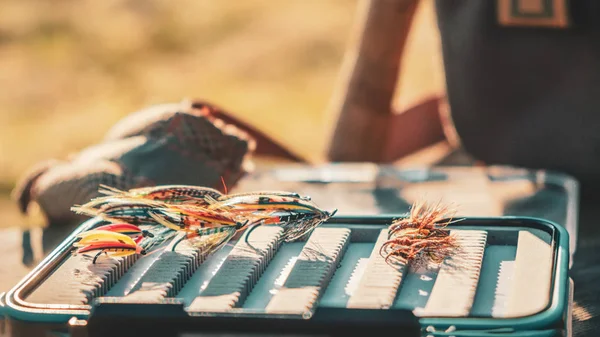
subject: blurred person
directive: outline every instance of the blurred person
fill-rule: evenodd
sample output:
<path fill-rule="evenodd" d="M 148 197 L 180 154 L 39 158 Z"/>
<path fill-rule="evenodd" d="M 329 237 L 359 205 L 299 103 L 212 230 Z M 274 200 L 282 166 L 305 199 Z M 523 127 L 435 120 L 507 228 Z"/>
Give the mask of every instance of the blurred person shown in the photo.
<path fill-rule="evenodd" d="M 600 134 L 596 133 L 594 101 L 600 80 L 599 63 L 600 43 L 594 39 L 600 28 L 592 16 L 600 11 L 600 3 L 589 0 L 579 2 L 528 0 L 439 0 L 435 1 L 441 38 L 450 114 L 443 112 L 444 98 L 439 96 L 400 114 L 392 112 L 392 103 L 406 41 L 419 0 L 361 0 L 361 16 L 356 26 L 360 39 L 348 51 L 343 73 L 347 80 L 342 86 L 338 109 L 339 118 L 329 149 L 328 158 L 332 161 L 356 161 L 391 162 L 444 139 L 487 164 L 503 164 L 532 168 L 550 169 L 567 173 L 587 182 L 597 180 L 595 172 L 600 165 L 600 157 L 594 155 L 600 150 Z M 96 195 L 99 183 L 114 185 L 122 189 L 159 184 L 195 184 L 221 188 L 223 175 L 227 187 L 233 187 L 246 172 L 245 159 L 252 155 L 268 155 L 300 162 L 304 160 L 230 114 L 208 103 L 186 102 L 152 107 L 133 113 L 112 128 L 105 139 L 70 158 L 39 163 L 23 174 L 12 195 L 23 213 L 33 224 L 46 226 L 47 248 L 51 248 L 82 219 L 69 210 L 71 205 L 85 202 Z M 230 151 L 214 151 L 216 144 L 225 144 Z M 206 114 L 222 121 L 217 124 L 205 118 Z M 209 142 L 202 141 L 205 131 L 212 135 Z M 194 122 L 181 123 L 180 117 Z M 49 235 L 59 227 L 58 235 Z"/>
<path fill-rule="evenodd" d="M 600 90 L 600 21 L 596 20 L 600 10 L 600 2 L 589 0 L 574 1 L 510 0 L 479 1 L 475 0 L 435 0 L 446 79 L 447 97 L 438 97 L 401 113 L 392 112 L 392 102 L 406 40 L 419 0 L 366 0 L 361 2 L 360 20 L 355 24 L 359 35 L 356 43 L 348 50 L 343 72 L 344 80 L 335 111 L 340 115 L 329 147 L 328 158 L 333 161 L 358 161 L 391 162 L 443 140 L 486 164 L 508 165 L 534 169 L 547 169 L 572 175 L 585 185 L 599 183 L 600 149 L 599 115 L 596 108 Z"/>

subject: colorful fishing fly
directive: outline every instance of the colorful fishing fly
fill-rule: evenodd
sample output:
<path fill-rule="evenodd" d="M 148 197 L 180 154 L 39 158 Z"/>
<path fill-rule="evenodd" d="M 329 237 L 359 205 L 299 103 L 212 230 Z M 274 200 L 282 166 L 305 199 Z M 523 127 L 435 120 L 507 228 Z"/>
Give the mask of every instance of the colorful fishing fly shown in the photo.
<path fill-rule="evenodd" d="M 280 226 L 284 229 L 283 238 L 287 243 L 298 239 L 306 235 L 323 222 L 334 216 L 337 210 L 330 213 L 319 208 L 308 198 L 302 198 L 292 197 L 293 193 L 287 192 L 281 192 L 278 194 L 269 194 L 257 192 L 234 196 L 225 200 L 218 201 L 209 199 L 210 205 L 206 207 L 211 210 L 217 210 L 221 212 L 227 212 L 243 216 L 250 219 L 253 229 L 261 225 L 275 225 Z"/>
<path fill-rule="evenodd" d="M 97 229 L 84 232 L 77 235 L 78 241 L 74 242 L 73 246 L 79 249 L 74 253 L 79 254 L 96 252 L 92 262 L 95 264 L 98 257 L 104 253 L 107 256 L 115 257 L 128 256 L 134 254 L 146 254 L 146 251 L 142 247 L 138 245 L 136 241 L 129 236 L 122 233 L 107 230 Z"/>
<path fill-rule="evenodd" d="M 87 231 L 80 234 L 76 237 L 80 239 L 74 243 L 74 247 L 82 247 L 89 244 L 101 242 L 118 242 L 122 243 L 135 245 L 136 243 L 132 238 L 124 234 L 103 230 L 94 229 L 94 230 Z"/>
<path fill-rule="evenodd" d="M 273 194 L 253 193 L 229 197 L 223 200 L 208 199 L 209 202 L 208 209 L 223 210 L 228 210 L 232 212 L 254 212 L 258 211 L 262 212 L 269 211 L 294 210 L 310 212 L 322 212 L 312 201 L 293 196 L 280 194 Z"/>
<path fill-rule="evenodd" d="M 142 240 L 139 244 L 146 252 L 151 252 L 156 250 L 163 246 L 163 244 L 170 242 L 179 235 L 181 234 L 181 231 L 171 229 L 157 223 L 153 229 L 153 233 L 154 237 L 146 240 Z"/>
<path fill-rule="evenodd" d="M 225 194 L 216 199 L 219 201 L 223 201 L 238 197 L 251 196 L 270 196 L 268 195 L 277 196 L 295 198 L 305 201 L 311 201 L 311 198 L 308 196 L 302 196 L 298 193 L 283 191 L 252 191 L 248 192 L 240 192 L 232 194 Z"/>
<path fill-rule="evenodd" d="M 235 197 L 222 201 L 211 201 L 207 209 L 222 210 L 237 214 L 242 214 L 255 217 L 254 223 L 256 226 L 263 225 L 277 225 L 283 227 L 284 231 L 283 236 L 285 241 L 288 242 L 298 239 L 310 232 L 319 225 L 333 216 L 338 211 L 336 210 L 330 213 L 319 209 L 310 199 L 291 197 L 289 192 L 286 197 L 280 194 L 275 195 L 263 194 L 249 194 Z"/>
<path fill-rule="evenodd" d="M 76 206 L 72 207 L 71 210 L 78 214 L 82 214 L 92 217 L 98 217 L 106 221 L 113 223 L 127 223 L 135 225 L 152 225 L 156 223 L 151 216 L 151 212 L 156 209 L 164 206 L 164 203 L 148 200 L 115 199 L 108 203 L 107 203 L 98 208 L 89 207 L 88 205 Z"/>
<path fill-rule="evenodd" d="M 457 248 L 456 240 L 450 233 L 446 226 L 452 223 L 461 220 L 452 220 L 453 212 L 450 211 L 449 207 L 441 204 L 429 205 L 423 202 L 419 202 L 414 204 L 408 217 L 399 219 L 395 221 L 389 226 L 388 233 L 388 240 L 381 246 L 380 253 L 389 263 L 392 257 L 404 263 L 411 262 L 421 265 L 425 265 L 430 261 L 436 263 L 440 263 L 453 251 Z"/>
<path fill-rule="evenodd" d="M 125 223 L 115 223 L 117 224 L 112 224 L 101 226 L 94 229 L 97 230 L 101 230 L 119 233 L 124 234 L 130 237 L 134 238 L 135 242 L 138 243 L 144 238 L 148 237 L 153 239 L 154 235 L 150 231 L 141 229 L 137 226 L 131 224 Z"/>
<path fill-rule="evenodd" d="M 206 214 L 202 214 L 202 219 L 194 222 L 188 222 L 187 225 L 180 227 L 161 216 L 156 213 L 152 215 L 156 222 L 168 228 L 178 231 L 185 232 L 185 236 L 183 236 L 173 244 L 172 249 L 174 251 L 177 245 L 182 241 L 186 239 L 192 239 L 198 237 L 206 237 L 219 234 L 219 236 L 223 233 L 229 233 L 230 235 L 224 235 L 230 239 L 238 231 L 244 228 L 248 221 L 243 222 L 236 222 L 228 218 L 224 217 L 215 221 L 209 222 Z M 189 215 L 185 215 L 186 219 L 190 217 Z M 194 212 L 200 212 L 199 210 Z"/>
<path fill-rule="evenodd" d="M 153 212 L 154 214 L 161 213 L 161 215 L 167 215 L 167 218 L 175 219 L 182 228 L 193 226 L 206 227 L 206 226 L 210 227 L 215 225 L 232 226 L 236 226 L 240 225 L 240 220 L 245 223 L 247 221 L 242 217 L 231 212 L 213 210 L 203 207 L 187 205 L 164 205 L 166 207 L 157 209 Z"/>
<path fill-rule="evenodd" d="M 83 247 L 77 250 L 77 254 L 81 254 L 93 252 L 97 253 L 93 257 L 92 263 L 95 264 L 98 258 L 103 254 L 109 257 L 123 257 L 131 255 L 138 254 L 145 255 L 146 251 L 140 246 L 117 242 L 96 242 Z"/>
<path fill-rule="evenodd" d="M 204 187 L 185 185 L 167 185 L 139 188 L 124 191 L 101 184 L 99 192 L 107 196 L 94 199 L 95 204 L 101 204 L 109 201 L 113 198 L 138 199 L 154 200 L 172 204 L 191 204 L 199 206 L 208 205 L 206 198 L 222 201 L 237 197 L 256 195 L 276 195 L 297 198 L 308 201 L 311 198 L 307 196 L 301 196 L 297 193 L 282 191 L 257 191 L 243 192 L 232 194 L 223 194 L 219 191 L 215 189 Z"/>
<path fill-rule="evenodd" d="M 230 227 L 222 227 L 217 232 L 207 235 L 202 235 L 194 236 L 188 239 L 189 243 L 194 247 L 199 250 L 206 253 L 207 255 L 212 253 L 222 248 L 234 237 L 237 232 L 236 228 Z M 174 243 L 173 250 L 177 244 L 184 240 L 180 240 Z"/>
<path fill-rule="evenodd" d="M 115 223 L 103 226 L 103 230 L 126 233 L 135 237 L 135 244 L 139 243 L 146 237 L 152 238 L 143 245 L 149 247 L 154 247 L 176 236 L 176 232 L 186 232 L 188 238 L 211 235 L 231 231 L 225 227 L 233 227 L 232 233 L 242 228 L 249 221 L 239 217 L 243 222 L 237 220 L 227 212 L 210 210 L 195 205 L 169 204 L 152 200 L 120 198 L 113 203 L 105 205 L 97 209 L 80 206 L 72 208 L 81 213 L 99 217 L 104 220 L 111 222 L 126 221 L 131 223 Z M 162 225 L 174 233 L 167 231 L 156 237 L 148 230 L 142 230 L 130 222 L 145 224 L 157 232 Z"/>
<path fill-rule="evenodd" d="M 86 234 L 75 246 L 81 251 L 99 250 L 96 258 L 103 253 L 124 254 L 146 253 L 150 249 L 176 237 L 181 236 L 172 246 L 173 251 L 182 240 L 187 240 L 195 247 L 204 251 L 219 249 L 240 231 L 248 227 L 252 230 L 261 225 L 276 225 L 284 228 L 283 239 L 289 242 L 302 237 L 335 214 L 320 209 L 312 202 L 310 197 L 303 197 L 297 193 L 281 191 L 261 191 L 230 194 L 223 194 L 211 188 L 183 185 L 168 185 L 140 188 L 124 191 L 103 185 L 99 191 L 106 196 L 93 199 L 84 205 L 72 207 L 73 212 L 99 218 L 110 223 Z M 145 225 L 144 231 L 136 225 Z"/>
<path fill-rule="evenodd" d="M 310 202 L 311 198 L 307 196 L 302 196 L 297 193 L 285 191 L 252 191 L 240 192 L 232 194 L 228 194 L 228 189 L 226 185 L 223 177 L 220 178 L 222 182 L 225 194 L 218 198 L 213 198 L 222 201 L 237 197 L 255 195 L 273 195 L 284 196 L 302 199 Z"/>
<path fill-rule="evenodd" d="M 237 222 L 226 223 L 222 222 L 221 223 L 215 222 L 207 222 L 203 219 L 196 219 L 191 216 L 185 215 L 177 215 L 185 220 L 180 220 L 176 223 L 168 220 L 164 215 L 165 210 L 158 210 L 152 214 L 153 219 L 159 224 L 171 229 L 177 231 L 189 232 L 194 231 L 195 228 L 200 229 L 205 229 L 223 227 L 230 227 L 241 228 L 244 224 Z"/>
<path fill-rule="evenodd" d="M 110 196 L 129 199 L 139 199 L 154 200 L 169 203 L 191 203 L 197 205 L 207 204 L 204 200 L 207 196 L 217 200 L 223 195 L 218 190 L 206 187 L 186 185 L 165 185 L 132 189 L 127 191 L 123 191 L 106 185 L 101 185 L 100 193 Z"/>

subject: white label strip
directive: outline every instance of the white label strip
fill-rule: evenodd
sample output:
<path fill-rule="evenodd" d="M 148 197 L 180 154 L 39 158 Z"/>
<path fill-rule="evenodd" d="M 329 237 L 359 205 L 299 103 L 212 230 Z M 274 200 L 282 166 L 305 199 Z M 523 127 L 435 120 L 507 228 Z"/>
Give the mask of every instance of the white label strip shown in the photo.
<path fill-rule="evenodd" d="M 478 282 L 487 239 L 487 232 L 483 231 L 467 230 L 452 230 L 450 235 L 455 235 L 460 249 L 452 256 L 447 258 L 441 266 L 429 298 L 424 309 L 419 308 L 415 310 L 415 315 L 422 317 L 467 317 L 473 304 Z"/>
<path fill-rule="evenodd" d="M 252 231 L 247 244 L 244 236 L 238 241 L 221 266 L 219 270 L 199 296 L 194 299 L 187 311 L 221 311 L 230 309 L 240 305 L 247 297 L 279 247 L 281 242 L 282 228 L 275 226 L 261 226 Z"/>
<path fill-rule="evenodd" d="M 267 313 L 309 314 L 313 307 L 320 297 L 323 290 L 331 279 L 349 241 L 350 230 L 342 228 L 320 228 L 314 230 L 301 252 L 283 286 L 277 292 L 266 307 Z"/>
<path fill-rule="evenodd" d="M 544 309 L 548 304 L 550 300 L 553 257 L 553 252 L 552 245 L 546 242 L 532 233 L 527 231 L 520 231 L 519 235 L 510 296 L 504 317 L 519 317 L 532 315 Z"/>
<path fill-rule="evenodd" d="M 401 283 L 405 265 L 391 265 L 385 261 L 385 257 L 380 254 L 380 250 L 382 246 L 388 239 L 388 229 L 383 229 L 380 233 L 363 274 L 358 285 L 353 294 L 348 301 L 347 308 L 379 309 L 390 308 L 394 302 L 399 287 Z"/>

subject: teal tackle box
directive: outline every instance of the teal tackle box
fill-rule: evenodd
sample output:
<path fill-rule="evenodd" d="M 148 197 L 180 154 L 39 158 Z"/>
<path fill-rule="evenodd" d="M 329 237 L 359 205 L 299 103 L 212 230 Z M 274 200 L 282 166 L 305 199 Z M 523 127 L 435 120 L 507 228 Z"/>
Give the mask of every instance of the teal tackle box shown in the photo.
<path fill-rule="evenodd" d="M 0 308 L 6 318 L 8 332 L 15 336 L 41 335 L 39 331 L 45 330 L 77 336 L 183 336 L 227 334 L 232 335 L 309 335 L 332 336 L 364 335 L 425 336 L 570 336 L 570 318 L 573 288 L 569 275 L 569 236 L 564 228 L 546 220 L 520 217 L 466 218 L 447 227 L 456 235 L 462 249 L 438 266 L 428 268 L 409 265 L 390 266 L 379 253 L 380 247 L 387 239 L 387 227 L 395 218 L 390 216 L 332 217 L 300 241 L 285 243 L 280 240 L 280 227 L 262 226 L 249 233 L 243 232 L 222 249 L 207 257 L 183 242 L 173 251 L 170 242 L 150 255 L 115 258 L 102 258 L 94 265 L 87 256 L 70 254 L 76 234 L 101 224 L 96 218 L 85 222 L 28 275 L 7 293 Z"/>

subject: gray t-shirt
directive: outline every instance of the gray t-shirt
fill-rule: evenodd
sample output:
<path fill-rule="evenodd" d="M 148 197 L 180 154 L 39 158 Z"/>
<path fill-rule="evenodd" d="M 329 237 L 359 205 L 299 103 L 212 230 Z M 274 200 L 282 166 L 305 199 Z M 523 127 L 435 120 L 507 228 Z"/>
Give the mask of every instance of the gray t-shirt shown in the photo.
<path fill-rule="evenodd" d="M 600 182 L 600 67 L 600 0 L 570 0 L 568 7 L 570 27 L 561 29 L 501 26 L 496 18 L 496 1 L 450 0 L 435 0 L 442 43 L 449 102 L 455 127 L 465 149 L 476 157 L 490 164 L 504 164 L 561 171 L 572 175 L 584 182 Z"/>

